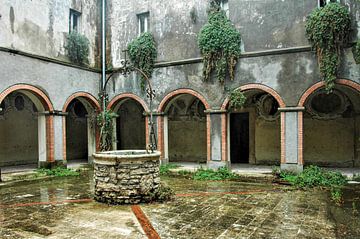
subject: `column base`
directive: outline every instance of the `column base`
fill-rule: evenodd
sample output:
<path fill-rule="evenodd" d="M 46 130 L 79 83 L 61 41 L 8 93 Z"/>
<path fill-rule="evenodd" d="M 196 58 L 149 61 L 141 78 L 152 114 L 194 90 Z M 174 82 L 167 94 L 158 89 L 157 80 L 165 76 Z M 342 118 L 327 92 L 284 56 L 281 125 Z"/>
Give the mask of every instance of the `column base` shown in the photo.
<path fill-rule="evenodd" d="M 160 164 L 162 164 L 160 165 L 167 164 L 169 163 L 169 159 L 167 158 L 163 158 L 160 160 Z"/>
<path fill-rule="evenodd" d="M 38 168 L 42 168 L 51 169 L 57 167 L 65 167 L 66 169 L 67 165 L 67 161 L 63 160 L 57 160 L 53 162 L 45 162 L 47 161 L 43 162 L 43 161 L 38 162 Z"/>
<path fill-rule="evenodd" d="M 228 169 L 230 165 L 228 161 L 207 161 L 207 167 L 210 169 L 217 169 L 221 167 L 228 167 Z"/>
<path fill-rule="evenodd" d="M 281 164 L 281 171 L 288 171 L 296 173 L 301 173 L 303 170 L 303 165 L 295 164 Z"/>

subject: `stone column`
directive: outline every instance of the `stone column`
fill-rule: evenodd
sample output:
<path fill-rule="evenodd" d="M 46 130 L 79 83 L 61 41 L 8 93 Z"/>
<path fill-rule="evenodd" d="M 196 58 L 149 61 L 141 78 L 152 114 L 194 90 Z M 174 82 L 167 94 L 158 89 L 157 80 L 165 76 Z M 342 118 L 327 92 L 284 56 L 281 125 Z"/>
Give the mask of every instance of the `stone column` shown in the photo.
<path fill-rule="evenodd" d="M 283 108 L 278 108 L 281 113 L 281 170 L 286 170 L 296 172 L 301 172 L 303 169 L 303 115 L 304 107 L 287 107 Z"/>
<path fill-rule="evenodd" d="M 160 161 L 161 159 L 161 164 L 167 163 L 169 162 L 168 155 L 167 125 L 167 119 L 166 115 L 162 112 L 153 112 L 154 133 L 155 133 L 156 140 L 157 146 L 157 150 L 161 152 Z M 150 127 L 147 133 L 150 134 Z M 145 137 L 149 138 L 149 134 Z M 149 124 L 150 122 L 150 115 L 149 117 Z"/>
<path fill-rule="evenodd" d="M 207 115 L 207 166 L 210 168 L 216 169 L 223 166 L 229 166 L 226 158 L 226 146 L 227 140 L 226 131 L 227 133 L 226 126 L 226 116 L 227 110 L 206 110 L 205 112 Z"/>

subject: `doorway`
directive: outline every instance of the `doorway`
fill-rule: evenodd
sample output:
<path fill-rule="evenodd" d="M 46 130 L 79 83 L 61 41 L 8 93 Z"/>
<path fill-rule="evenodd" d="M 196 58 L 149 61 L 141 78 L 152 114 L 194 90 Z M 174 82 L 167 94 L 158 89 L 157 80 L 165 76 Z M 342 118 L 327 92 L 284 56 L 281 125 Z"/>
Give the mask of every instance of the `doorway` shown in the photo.
<path fill-rule="evenodd" d="M 234 113 L 230 114 L 230 155 L 231 163 L 249 163 L 249 112 L 245 113 Z"/>

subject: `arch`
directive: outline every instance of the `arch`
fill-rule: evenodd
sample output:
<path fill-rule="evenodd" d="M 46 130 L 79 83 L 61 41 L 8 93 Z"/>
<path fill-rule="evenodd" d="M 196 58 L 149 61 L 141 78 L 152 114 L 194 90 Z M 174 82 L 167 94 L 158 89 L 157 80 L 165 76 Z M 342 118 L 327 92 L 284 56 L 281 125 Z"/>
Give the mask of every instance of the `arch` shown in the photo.
<path fill-rule="evenodd" d="M 119 95 L 118 95 L 113 98 L 109 103 L 107 107 L 107 109 L 112 109 L 116 104 L 118 102 L 124 99 L 129 98 L 133 99 L 134 100 L 140 104 L 146 112 L 148 112 L 150 111 L 147 105 L 143 99 L 142 99 L 138 96 L 134 94 L 130 93 L 124 93 Z"/>
<path fill-rule="evenodd" d="M 303 107 L 306 101 L 310 95 L 319 89 L 326 86 L 324 81 L 319 81 L 321 82 L 318 82 L 313 85 L 304 92 L 301 97 L 298 104 L 299 107 Z M 350 87 L 351 88 L 360 92 L 360 84 L 357 83 L 353 81 L 345 79 L 338 79 L 337 81 L 336 79 L 336 84 L 338 84 Z"/>
<path fill-rule="evenodd" d="M 89 93 L 85 92 L 77 92 L 68 97 L 63 107 L 62 111 L 65 112 L 66 112 L 67 109 L 72 100 L 73 100 L 80 97 L 83 98 L 84 98 L 95 108 L 97 112 L 99 112 L 101 111 L 101 107 L 99 103 L 95 97 Z"/>
<path fill-rule="evenodd" d="M 50 114 L 50 115 L 39 116 L 39 125 L 43 126 L 40 130 L 38 128 L 39 138 L 41 134 L 41 139 L 38 141 L 43 143 L 39 144 L 39 163 L 50 162 L 55 162 L 54 153 L 54 140 L 55 142 L 54 133 L 54 116 Z M 31 99 L 38 109 L 40 111 L 45 111 L 54 112 L 54 107 L 46 93 L 42 90 L 37 87 L 27 84 L 17 84 L 9 87 L 0 93 L 0 103 L 10 94 L 16 91 L 22 92 Z"/>
<path fill-rule="evenodd" d="M 169 100 L 178 95 L 183 94 L 188 94 L 192 95 L 200 100 L 204 105 L 206 109 L 206 110 L 210 109 L 210 106 L 206 99 L 199 93 L 193 90 L 189 89 L 178 89 L 174 91 L 173 91 L 165 96 L 161 102 L 160 103 L 158 108 L 158 112 L 163 112 Z"/>
<path fill-rule="evenodd" d="M 11 93 L 17 91 L 22 91 L 29 92 L 36 96 L 46 110 L 50 111 L 54 111 L 54 107 L 49 98 L 43 91 L 36 87 L 31 85 L 25 84 L 19 84 L 11 86 L 0 93 L 0 102 L 2 102 L 5 98 L 7 96 Z"/>
<path fill-rule="evenodd" d="M 282 108 L 286 106 L 284 101 L 278 92 L 271 88 L 267 86 L 262 84 L 258 84 L 254 83 L 255 84 L 247 84 L 239 87 L 237 90 L 244 91 L 251 90 L 255 89 L 264 91 L 269 94 L 273 96 L 277 101 L 280 107 Z M 230 100 L 230 99 L 228 96 L 224 101 L 221 107 L 221 110 L 226 110 L 229 104 Z"/>

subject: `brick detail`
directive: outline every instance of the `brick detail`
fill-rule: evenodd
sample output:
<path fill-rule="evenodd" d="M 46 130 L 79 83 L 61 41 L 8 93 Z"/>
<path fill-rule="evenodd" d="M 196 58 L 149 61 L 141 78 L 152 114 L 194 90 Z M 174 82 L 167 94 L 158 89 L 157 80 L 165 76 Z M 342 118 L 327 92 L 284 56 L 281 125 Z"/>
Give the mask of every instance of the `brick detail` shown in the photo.
<path fill-rule="evenodd" d="M 13 92 L 20 90 L 24 90 L 32 92 L 35 96 L 37 96 L 42 103 L 45 109 L 45 110 L 52 111 L 54 110 L 53 106 L 49 98 L 43 91 L 38 88 L 31 85 L 23 84 L 18 84 L 10 87 L 0 93 L 0 102 L 2 102 L 5 98 L 8 95 Z"/>
<path fill-rule="evenodd" d="M 285 112 L 281 112 L 280 115 L 281 119 L 281 128 L 280 133 L 281 139 L 281 164 L 285 164 L 286 162 L 286 153 L 285 146 L 286 142 L 285 133 Z"/>
<path fill-rule="evenodd" d="M 97 112 L 99 112 L 101 111 L 101 107 L 98 101 L 94 96 L 89 93 L 85 92 L 77 92 L 68 97 L 64 105 L 62 110 L 63 112 L 67 112 L 67 109 L 72 100 L 76 99 L 77 98 L 81 97 L 85 99 L 94 107 Z"/>
<path fill-rule="evenodd" d="M 53 162 L 55 161 L 54 156 L 54 116 L 52 115 L 48 115 L 50 116 L 46 116 L 46 139 L 47 157 L 47 162 Z"/>
<path fill-rule="evenodd" d="M 244 85 L 238 88 L 237 89 L 241 91 L 245 91 L 257 89 L 257 90 L 261 90 L 266 92 L 273 96 L 277 101 L 279 105 L 279 107 L 286 107 L 285 103 L 279 94 L 273 89 L 267 86 L 261 84 L 257 84 L 253 83 L 255 84 L 250 84 Z M 221 110 L 226 110 L 228 107 L 230 100 L 228 96 L 224 101 L 221 107 Z"/>
<path fill-rule="evenodd" d="M 158 116 L 157 119 L 158 137 L 158 149 L 161 153 L 161 154 L 160 158 L 163 159 L 165 155 L 164 148 L 164 116 Z"/>
<path fill-rule="evenodd" d="M 206 120 L 207 136 L 207 161 L 211 161 L 211 121 L 210 114 L 207 114 L 206 116 Z"/>
<path fill-rule="evenodd" d="M 227 117 L 226 113 L 223 113 L 221 116 L 221 136 L 222 144 L 221 142 L 222 157 L 222 161 L 227 161 L 228 146 L 227 145 Z"/>
<path fill-rule="evenodd" d="M 204 105 L 206 109 L 206 110 L 210 109 L 210 106 L 206 99 L 199 93 L 193 90 L 189 89 L 178 89 L 174 91 L 165 96 L 161 102 L 158 108 L 158 112 L 162 112 L 164 111 L 166 106 L 169 101 L 169 100 L 178 95 L 183 94 L 189 94 L 194 96 L 198 98 Z"/>
<path fill-rule="evenodd" d="M 107 107 L 107 109 L 112 109 L 116 104 L 117 103 L 122 100 L 128 98 L 130 98 L 138 102 L 143 107 L 144 111 L 148 112 L 150 111 L 147 105 L 143 99 L 142 99 L 138 96 L 134 94 L 130 93 L 124 93 L 119 95 L 118 95 L 113 98 L 109 103 Z"/>
<path fill-rule="evenodd" d="M 325 87 L 325 83 L 322 81 L 316 83 L 306 90 L 301 97 L 298 104 L 299 107 L 303 107 L 306 101 L 310 95 L 319 89 L 323 87 Z M 347 86 L 359 92 L 360 92 L 360 84 L 357 83 L 353 81 L 345 79 L 339 79 L 334 83 Z"/>

